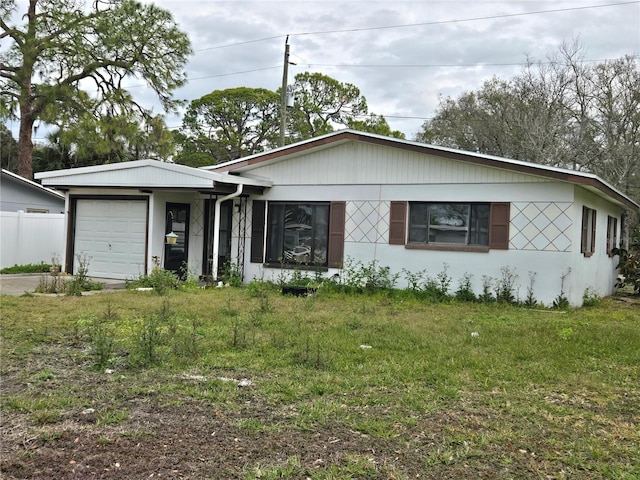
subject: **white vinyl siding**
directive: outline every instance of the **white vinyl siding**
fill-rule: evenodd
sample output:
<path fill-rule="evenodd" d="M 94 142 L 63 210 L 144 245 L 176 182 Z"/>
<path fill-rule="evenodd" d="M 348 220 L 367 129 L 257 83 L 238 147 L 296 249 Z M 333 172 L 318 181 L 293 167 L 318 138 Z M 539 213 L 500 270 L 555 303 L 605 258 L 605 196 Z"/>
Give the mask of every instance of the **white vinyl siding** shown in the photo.
<path fill-rule="evenodd" d="M 336 146 L 332 148 L 306 154 L 291 159 L 256 167 L 251 173 L 258 176 L 273 179 L 280 185 L 300 185 L 383 184 L 387 185 L 400 184 L 427 184 L 526 183 L 549 182 L 549 180 L 516 172 L 467 163 L 414 152 L 368 144 L 357 143 Z"/>

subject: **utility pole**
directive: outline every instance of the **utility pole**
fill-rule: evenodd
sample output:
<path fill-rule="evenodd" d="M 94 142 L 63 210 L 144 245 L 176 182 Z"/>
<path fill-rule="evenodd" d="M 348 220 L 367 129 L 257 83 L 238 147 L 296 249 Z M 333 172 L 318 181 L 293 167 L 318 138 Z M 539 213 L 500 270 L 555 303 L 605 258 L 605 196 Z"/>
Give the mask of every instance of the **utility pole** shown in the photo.
<path fill-rule="evenodd" d="M 289 61 L 289 47 L 288 40 L 289 36 L 287 35 L 285 42 L 284 64 L 282 85 L 281 92 L 281 99 L 280 126 L 280 138 L 279 145 L 284 147 L 285 143 L 286 116 L 287 100 L 288 69 Z"/>

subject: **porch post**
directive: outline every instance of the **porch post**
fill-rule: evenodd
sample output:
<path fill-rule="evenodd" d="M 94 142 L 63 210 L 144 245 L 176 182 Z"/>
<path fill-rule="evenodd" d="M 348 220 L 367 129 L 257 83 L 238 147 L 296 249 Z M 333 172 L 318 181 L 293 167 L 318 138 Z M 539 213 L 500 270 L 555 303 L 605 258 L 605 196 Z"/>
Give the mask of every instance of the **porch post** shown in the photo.
<path fill-rule="evenodd" d="M 220 207 L 222 202 L 237 197 L 242 194 L 243 188 L 243 184 L 238 184 L 236 191 L 226 196 L 216 199 L 214 210 L 213 240 L 212 268 L 212 272 L 211 272 L 213 280 L 216 281 L 218 273 L 219 253 L 220 222 Z"/>

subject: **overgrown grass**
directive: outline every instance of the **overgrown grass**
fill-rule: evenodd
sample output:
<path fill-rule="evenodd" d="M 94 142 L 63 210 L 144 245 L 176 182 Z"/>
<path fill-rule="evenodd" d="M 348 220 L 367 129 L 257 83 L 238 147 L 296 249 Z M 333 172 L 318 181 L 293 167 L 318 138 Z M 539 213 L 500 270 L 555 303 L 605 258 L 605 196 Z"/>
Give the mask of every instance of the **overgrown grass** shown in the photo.
<path fill-rule="evenodd" d="M 244 478 L 435 478 L 475 478 L 493 470 L 498 478 L 640 478 L 640 434 L 640 307 L 606 298 L 589 307 L 566 312 L 522 309 L 503 303 L 427 303 L 410 296 L 323 294 L 305 298 L 283 297 L 274 289 L 254 287 L 243 289 L 228 288 L 168 293 L 163 298 L 148 292 L 122 292 L 86 297 L 2 297 L 2 372 L 6 383 L 0 394 L 2 413 L 10 413 L 35 428 L 55 429 L 72 408 L 97 408 L 97 429 L 116 425 L 124 429 L 131 420 L 131 398 L 160 399 L 163 405 L 202 401 L 229 417 L 233 427 L 252 435 L 290 435 L 341 431 L 375 440 L 377 446 L 411 454 L 377 458 L 344 444 L 344 455 L 331 463 L 311 464 L 296 456 L 244 465 Z M 247 402 L 261 407 L 260 417 L 244 412 Z M 247 387 L 238 386 L 243 379 L 251 381 Z"/>

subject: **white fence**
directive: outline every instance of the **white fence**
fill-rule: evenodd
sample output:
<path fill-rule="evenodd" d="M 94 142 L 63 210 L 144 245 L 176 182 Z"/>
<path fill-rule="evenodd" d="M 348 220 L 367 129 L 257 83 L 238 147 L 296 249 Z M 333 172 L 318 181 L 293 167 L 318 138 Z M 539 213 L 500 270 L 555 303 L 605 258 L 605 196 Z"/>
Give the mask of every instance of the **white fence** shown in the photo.
<path fill-rule="evenodd" d="M 0 268 L 10 267 L 14 265 L 33 264 L 42 262 L 50 264 L 54 256 L 60 263 L 62 259 L 65 247 L 64 214 L 26 213 L 22 211 L 14 212 L 0 211 Z"/>

